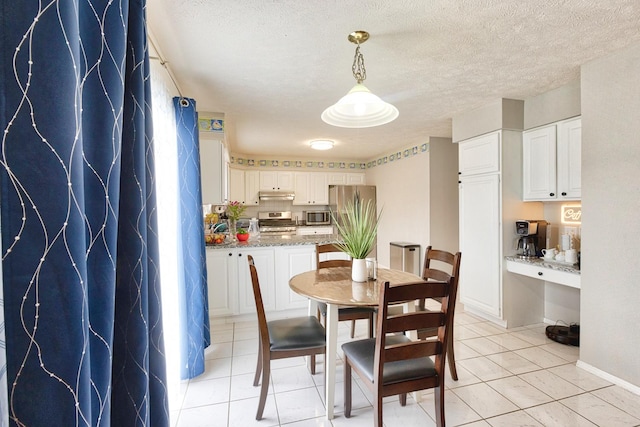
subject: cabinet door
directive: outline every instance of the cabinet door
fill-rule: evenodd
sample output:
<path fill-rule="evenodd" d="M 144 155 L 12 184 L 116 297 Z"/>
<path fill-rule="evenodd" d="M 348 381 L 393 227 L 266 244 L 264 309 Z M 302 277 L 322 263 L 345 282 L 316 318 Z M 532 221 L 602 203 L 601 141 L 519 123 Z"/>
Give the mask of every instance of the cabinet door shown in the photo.
<path fill-rule="evenodd" d="M 275 310 L 275 286 L 274 249 L 247 248 L 242 250 L 236 250 L 235 255 L 237 266 L 237 277 L 235 283 L 230 282 L 230 288 L 237 286 L 239 297 L 239 303 L 238 310 L 240 314 L 252 313 L 256 313 L 255 302 L 247 258 L 247 254 L 252 256 L 258 273 L 264 308 L 267 312 Z"/>
<path fill-rule="evenodd" d="M 556 126 L 552 125 L 523 133 L 523 200 L 556 200 L 556 189 Z"/>
<path fill-rule="evenodd" d="M 309 186 L 310 174 L 309 172 L 296 172 L 294 175 L 294 185 L 295 197 L 292 203 L 294 205 L 308 205 L 310 202 Z"/>
<path fill-rule="evenodd" d="M 201 139 L 200 144 L 200 159 L 202 198 L 203 204 L 209 204 L 220 205 L 226 203 L 228 195 L 227 181 L 228 171 L 228 164 L 226 160 L 224 145 L 221 141 Z"/>
<path fill-rule="evenodd" d="M 232 250 L 214 249 L 206 249 L 207 278 L 209 313 L 210 317 L 223 316 L 227 316 L 237 314 L 237 287 L 231 286 L 229 280 L 231 276 L 236 276 L 236 261 Z"/>
<path fill-rule="evenodd" d="M 501 271 L 501 252 L 500 248 L 502 237 L 500 225 L 500 183 L 498 174 L 485 175 L 462 178 L 459 188 L 460 229 L 460 250 L 463 255 L 463 259 L 461 263 L 460 292 L 460 299 L 462 303 L 497 317 L 501 317 L 502 292 Z"/>
<path fill-rule="evenodd" d="M 246 204 L 245 187 L 245 172 L 242 170 L 233 168 L 229 168 L 229 201 L 238 201 L 242 203 L 242 204 Z"/>
<path fill-rule="evenodd" d="M 245 171 L 245 197 L 247 205 L 259 205 L 259 197 L 260 183 L 259 179 L 260 175 L 259 171 Z"/>
<path fill-rule="evenodd" d="M 500 172 L 500 134 L 496 132 L 489 134 L 463 141 L 459 143 L 459 171 L 460 175 L 474 175 L 486 173 Z"/>
<path fill-rule="evenodd" d="M 279 190 L 293 191 L 295 187 L 294 184 L 294 172 L 281 172 L 280 170 L 277 174 L 278 191 Z"/>
<path fill-rule="evenodd" d="M 322 205 L 328 205 L 329 201 L 328 190 L 327 175 L 324 173 L 311 173 L 309 181 L 309 191 L 310 197 L 309 204 Z"/>
<path fill-rule="evenodd" d="M 311 245 L 303 245 L 305 246 L 282 247 L 276 249 L 277 270 L 276 279 L 276 310 L 285 310 L 295 308 L 306 308 L 308 305 L 308 299 L 292 291 L 289 286 L 289 279 L 297 274 L 316 269 L 315 260 L 315 246 Z"/>
<path fill-rule="evenodd" d="M 345 173 L 328 173 L 327 176 L 328 181 L 328 185 L 343 185 L 347 184 L 347 178 Z"/>
<path fill-rule="evenodd" d="M 365 175 L 364 173 L 348 173 L 346 174 L 347 184 L 350 185 L 364 185 L 366 184 Z"/>
<path fill-rule="evenodd" d="M 557 146 L 557 183 L 558 199 L 569 200 L 579 200 L 581 197 L 581 118 L 577 118 L 558 123 Z"/>

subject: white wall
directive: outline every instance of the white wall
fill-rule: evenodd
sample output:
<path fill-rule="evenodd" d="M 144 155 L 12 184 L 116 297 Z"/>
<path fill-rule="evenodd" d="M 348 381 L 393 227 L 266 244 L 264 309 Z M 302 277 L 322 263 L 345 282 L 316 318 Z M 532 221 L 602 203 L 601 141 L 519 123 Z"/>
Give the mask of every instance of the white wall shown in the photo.
<path fill-rule="evenodd" d="M 638 361 L 640 312 L 640 265 L 638 259 L 640 236 L 640 222 L 637 217 L 640 209 L 640 86 L 638 79 L 640 68 L 640 43 L 584 65 L 581 70 L 582 104 L 582 201 L 583 213 L 582 232 L 581 331 L 580 361 L 623 380 L 640 388 L 640 365 Z"/>
<path fill-rule="evenodd" d="M 384 208 L 378 236 L 377 257 L 381 266 L 390 266 L 389 246 L 391 242 L 409 242 L 421 245 L 420 259 L 422 264 L 425 248 L 430 244 L 436 247 L 455 252 L 458 248 L 457 145 L 451 143 L 449 138 L 429 138 L 429 151 L 367 169 L 366 175 L 367 185 L 376 185 L 378 209 Z"/>

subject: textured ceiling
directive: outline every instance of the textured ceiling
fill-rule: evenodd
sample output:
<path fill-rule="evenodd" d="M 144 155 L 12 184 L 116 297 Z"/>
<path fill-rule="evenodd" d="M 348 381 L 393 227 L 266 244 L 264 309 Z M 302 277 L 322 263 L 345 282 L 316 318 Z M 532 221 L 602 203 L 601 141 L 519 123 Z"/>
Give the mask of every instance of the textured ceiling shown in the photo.
<path fill-rule="evenodd" d="M 225 113 L 227 137 L 232 152 L 273 157 L 314 157 L 366 160 L 394 149 L 425 143 L 429 137 L 451 137 L 451 117 L 502 98 L 526 99 L 579 78 L 580 65 L 640 40 L 640 1 L 636 0 L 525 0 L 398 0 L 376 1 L 327 0 L 148 0 L 149 27 L 184 96 L 195 98 L 200 111 Z M 355 83 L 351 71 L 355 46 L 346 39 L 353 30 L 367 30 L 372 36 L 362 47 L 368 77 L 365 83 L 370 90 L 399 109 L 400 117 L 388 125 L 366 129 L 340 129 L 326 124 L 319 118 L 323 110 L 344 95 Z M 308 147 L 309 140 L 320 138 L 334 139 L 337 145 L 331 152 L 317 152 Z"/>

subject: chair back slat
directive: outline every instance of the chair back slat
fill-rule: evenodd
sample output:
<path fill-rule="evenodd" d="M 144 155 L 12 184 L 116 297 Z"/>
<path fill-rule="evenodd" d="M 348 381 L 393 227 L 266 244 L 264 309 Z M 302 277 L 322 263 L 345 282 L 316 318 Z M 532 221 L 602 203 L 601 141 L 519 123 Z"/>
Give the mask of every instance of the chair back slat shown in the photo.
<path fill-rule="evenodd" d="M 423 311 L 419 312 L 415 312 L 390 316 L 387 319 L 385 327 L 385 333 L 391 333 L 409 331 L 429 327 L 438 327 L 443 325 L 446 319 L 445 314 L 437 311 Z"/>
<path fill-rule="evenodd" d="M 429 341 L 425 340 L 421 340 L 419 341 L 414 341 L 409 343 L 392 345 L 386 347 L 384 351 L 384 357 L 385 363 L 416 358 L 428 357 L 442 353 L 442 343 L 434 340 Z"/>
<path fill-rule="evenodd" d="M 323 268 L 340 267 L 349 267 L 353 264 L 351 260 L 339 259 L 321 260 L 320 254 L 333 253 L 343 253 L 338 247 L 333 244 L 316 244 L 316 261 L 317 271 Z"/>

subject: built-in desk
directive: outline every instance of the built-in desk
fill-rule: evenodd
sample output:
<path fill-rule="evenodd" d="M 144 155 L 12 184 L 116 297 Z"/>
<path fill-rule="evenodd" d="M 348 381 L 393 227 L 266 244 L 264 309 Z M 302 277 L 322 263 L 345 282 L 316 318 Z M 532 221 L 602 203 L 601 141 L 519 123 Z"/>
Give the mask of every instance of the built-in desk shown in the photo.
<path fill-rule="evenodd" d="M 522 258 L 515 256 L 506 257 L 507 270 L 514 273 L 520 274 L 545 281 L 555 283 L 580 289 L 580 271 L 576 265 L 571 265 L 564 263 L 559 263 L 536 258 Z"/>
<path fill-rule="evenodd" d="M 576 266 L 563 263 L 558 263 L 536 258 L 529 258 L 525 259 L 515 256 L 507 256 L 506 261 L 506 267 L 509 272 L 540 280 L 540 286 L 544 288 L 543 297 L 543 321 L 552 324 L 557 322 L 569 324 L 579 322 L 580 312 L 580 271 Z M 532 300 L 532 305 L 536 304 Z"/>

